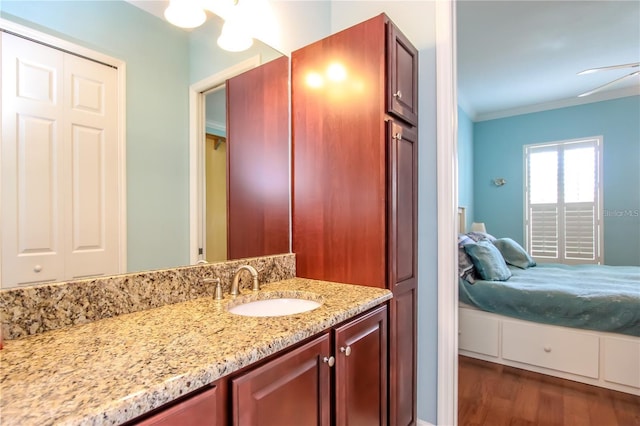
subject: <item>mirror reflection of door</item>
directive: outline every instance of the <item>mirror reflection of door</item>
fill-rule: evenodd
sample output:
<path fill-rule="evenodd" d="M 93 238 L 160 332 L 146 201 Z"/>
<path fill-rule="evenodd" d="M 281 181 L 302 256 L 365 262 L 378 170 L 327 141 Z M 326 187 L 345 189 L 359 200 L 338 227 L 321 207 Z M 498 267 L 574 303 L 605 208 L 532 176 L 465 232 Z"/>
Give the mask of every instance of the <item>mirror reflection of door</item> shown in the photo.
<path fill-rule="evenodd" d="M 205 250 L 206 255 L 205 259 L 209 262 L 223 261 L 227 259 L 227 178 L 226 107 L 226 89 L 224 84 L 205 93 L 205 145 L 204 149 L 205 161 Z"/>

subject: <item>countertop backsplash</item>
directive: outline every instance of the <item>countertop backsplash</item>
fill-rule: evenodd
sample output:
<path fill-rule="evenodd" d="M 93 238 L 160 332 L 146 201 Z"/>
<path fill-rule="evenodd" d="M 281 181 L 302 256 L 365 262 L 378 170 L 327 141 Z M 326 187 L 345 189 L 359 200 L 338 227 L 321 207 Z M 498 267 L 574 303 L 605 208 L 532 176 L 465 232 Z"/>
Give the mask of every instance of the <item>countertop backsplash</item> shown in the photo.
<path fill-rule="evenodd" d="M 74 325 L 83 324 L 102 319 L 209 296 L 213 297 L 215 287 L 213 283 L 202 283 L 205 278 L 220 278 L 225 295 L 229 292 L 231 281 L 235 272 L 240 265 L 249 264 L 257 269 L 261 284 L 295 278 L 295 254 L 279 255 L 203 264 L 169 269 L 94 278 L 90 279 L 0 290 L 0 316 L 1 334 L 5 340 L 14 339 Z M 241 288 L 252 288 L 249 274 L 244 273 L 241 278 Z"/>

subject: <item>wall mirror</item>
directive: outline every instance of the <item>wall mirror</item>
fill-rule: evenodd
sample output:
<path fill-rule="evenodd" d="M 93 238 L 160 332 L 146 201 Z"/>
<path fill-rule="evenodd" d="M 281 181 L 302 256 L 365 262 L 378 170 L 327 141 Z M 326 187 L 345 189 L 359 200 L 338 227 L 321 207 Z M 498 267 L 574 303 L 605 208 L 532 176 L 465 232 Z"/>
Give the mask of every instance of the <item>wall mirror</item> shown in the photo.
<path fill-rule="evenodd" d="M 182 266 L 192 264 L 190 198 L 192 168 L 190 162 L 190 107 L 189 90 L 193 85 L 251 58 L 257 58 L 258 64 L 267 64 L 284 55 L 256 39 L 249 50 L 236 53 L 223 51 L 215 44 L 223 21 L 208 12 L 208 20 L 202 27 L 189 31 L 179 29 L 160 18 L 125 1 L 89 2 L 74 2 L 4 1 L 0 17 L 3 21 L 19 25 L 121 60 L 126 63 L 126 122 L 124 128 L 126 135 L 126 273 Z M 255 187 L 249 179 L 240 186 L 251 190 L 247 197 L 254 200 L 264 195 L 273 196 L 274 188 L 265 182 Z M 249 247 L 261 238 L 253 228 L 252 239 L 242 237 Z M 270 123 L 245 117 L 243 122 L 265 127 Z M 288 97 L 284 109 L 273 114 L 288 121 Z M 287 223 L 286 249 L 279 252 L 288 252 L 288 167 L 287 163 Z M 249 87 L 243 95 L 248 100 L 257 88 Z M 261 156 L 261 164 L 268 164 L 273 158 Z M 262 221 L 267 227 L 270 215 L 264 214 Z M 273 103 L 265 101 L 259 104 L 265 107 L 273 107 Z M 201 137 L 204 145 L 206 128 L 203 124 Z M 273 135 L 273 127 L 263 131 Z M 246 170 L 246 176 L 252 177 L 251 170 Z M 254 252 L 242 257 L 261 254 Z M 234 197 L 231 190 L 227 197 Z M 245 174 L 243 169 L 236 174 Z"/>

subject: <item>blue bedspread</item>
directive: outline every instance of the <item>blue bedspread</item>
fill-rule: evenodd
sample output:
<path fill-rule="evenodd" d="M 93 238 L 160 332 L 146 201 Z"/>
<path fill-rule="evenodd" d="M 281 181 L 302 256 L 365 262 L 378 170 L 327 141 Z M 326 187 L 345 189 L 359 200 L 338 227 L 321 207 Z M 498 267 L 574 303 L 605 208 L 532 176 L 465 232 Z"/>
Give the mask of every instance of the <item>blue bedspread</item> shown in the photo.
<path fill-rule="evenodd" d="M 510 266 L 513 275 L 508 281 L 477 281 L 472 285 L 461 279 L 459 283 L 459 299 L 463 302 L 487 311 L 503 315 L 536 322 L 579 328 L 620 333 L 640 337 L 640 267 L 625 266 L 544 264 L 524 270 Z"/>

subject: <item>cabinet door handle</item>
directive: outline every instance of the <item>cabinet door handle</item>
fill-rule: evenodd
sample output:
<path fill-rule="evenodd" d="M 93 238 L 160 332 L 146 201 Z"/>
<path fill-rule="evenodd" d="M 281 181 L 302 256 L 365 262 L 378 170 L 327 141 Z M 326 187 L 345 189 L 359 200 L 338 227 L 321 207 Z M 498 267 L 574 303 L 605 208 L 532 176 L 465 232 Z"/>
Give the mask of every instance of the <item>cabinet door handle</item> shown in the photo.
<path fill-rule="evenodd" d="M 351 348 L 350 346 L 346 346 L 346 348 L 344 347 L 340 347 L 340 352 L 344 353 L 346 357 L 347 356 L 350 356 L 351 352 Z"/>
<path fill-rule="evenodd" d="M 323 362 L 328 364 L 330 366 L 328 367 L 333 367 L 335 363 L 335 358 L 332 356 L 328 357 L 324 357 L 323 359 Z"/>
<path fill-rule="evenodd" d="M 392 137 L 397 140 L 402 140 L 402 134 L 399 132 L 397 133 Z"/>
<path fill-rule="evenodd" d="M 399 99 L 403 98 L 402 97 L 402 93 L 399 89 L 397 92 L 393 94 L 393 97 L 395 97 Z"/>
<path fill-rule="evenodd" d="M 550 353 L 552 350 L 551 346 L 544 346 L 544 348 L 543 348 L 545 352 Z"/>

